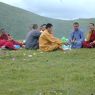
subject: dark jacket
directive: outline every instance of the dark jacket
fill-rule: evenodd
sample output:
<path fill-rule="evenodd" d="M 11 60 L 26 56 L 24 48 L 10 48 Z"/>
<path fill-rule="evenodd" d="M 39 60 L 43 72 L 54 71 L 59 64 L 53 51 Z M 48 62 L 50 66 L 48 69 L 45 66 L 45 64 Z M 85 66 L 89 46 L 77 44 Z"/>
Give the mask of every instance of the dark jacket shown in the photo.
<path fill-rule="evenodd" d="M 40 32 L 36 30 L 33 30 L 29 32 L 26 38 L 25 47 L 27 49 L 38 49 L 39 47 L 39 38 L 41 33 Z"/>

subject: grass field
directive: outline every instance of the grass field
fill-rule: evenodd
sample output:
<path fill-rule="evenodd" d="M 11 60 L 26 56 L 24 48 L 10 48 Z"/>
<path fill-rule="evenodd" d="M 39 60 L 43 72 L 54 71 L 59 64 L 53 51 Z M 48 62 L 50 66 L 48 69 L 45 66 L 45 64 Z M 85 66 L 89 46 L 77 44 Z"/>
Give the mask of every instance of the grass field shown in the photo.
<path fill-rule="evenodd" d="M 14 51 L 0 50 L 0 95 L 95 95 L 95 49 L 86 49 L 76 50 L 66 51 L 64 52 L 58 51 L 47 53 L 46 53 L 39 51 L 27 50 L 21 49 L 23 50 Z"/>

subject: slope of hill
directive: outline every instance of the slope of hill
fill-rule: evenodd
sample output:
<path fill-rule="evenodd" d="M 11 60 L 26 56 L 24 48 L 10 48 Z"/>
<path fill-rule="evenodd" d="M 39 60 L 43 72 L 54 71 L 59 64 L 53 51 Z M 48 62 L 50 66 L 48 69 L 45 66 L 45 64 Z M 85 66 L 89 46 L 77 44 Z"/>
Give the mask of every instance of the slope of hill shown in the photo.
<path fill-rule="evenodd" d="M 41 25 L 41 24 L 50 22 L 51 23 L 54 25 L 55 35 L 58 37 L 62 37 L 63 35 L 68 36 L 70 32 L 72 29 L 72 23 L 75 21 L 79 21 L 82 26 L 83 30 L 86 31 L 87 25 L 89 22 L 93 22 L 94 21 L 95 23 L 95 19 L 82 19 L 71 21 L 66 21 L 54 19 L 43 17 L 27 11 L 23 10 L 22 9 L 11 6 L 8 5 L 0 2 L 0 28 L 3 27 L 17 39 L 24 39 L 27 32 L 28 32 L 28 28 L 31 24 L 36 23 L 39 25 Z"/>

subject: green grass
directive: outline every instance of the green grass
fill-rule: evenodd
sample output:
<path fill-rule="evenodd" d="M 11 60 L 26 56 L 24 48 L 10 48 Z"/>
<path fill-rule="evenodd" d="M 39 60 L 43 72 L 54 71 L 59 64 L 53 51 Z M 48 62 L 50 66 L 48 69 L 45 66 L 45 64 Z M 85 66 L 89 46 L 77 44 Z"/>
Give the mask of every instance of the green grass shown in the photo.
<path fill-rule="evenodd" d="M 29 50 L 7 51 L 0 50 L 0 95 L 91 95 L 91 94 L 95 95 L 95 49 L 83 49 L 79 50 L 73 50 L 64 52 L 58 51 L 46 53 L 45 52 Z"/>

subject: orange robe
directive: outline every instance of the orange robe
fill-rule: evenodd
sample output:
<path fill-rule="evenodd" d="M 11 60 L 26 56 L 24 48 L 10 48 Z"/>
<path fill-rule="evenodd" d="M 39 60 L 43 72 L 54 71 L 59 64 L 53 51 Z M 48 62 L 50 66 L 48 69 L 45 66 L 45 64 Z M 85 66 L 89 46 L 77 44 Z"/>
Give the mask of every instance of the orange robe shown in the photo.
<path fill-rule="evenodd" d="M 52 51 L 58 49 L 62 46 L 62 41 L 57 38 L 56 38 L 51 34 L 47 31 L 49 30 L 45 30 L 41 35 L 39 39 L 39 47 L 42 51 L 46 51 L 47 52 Z"/>

